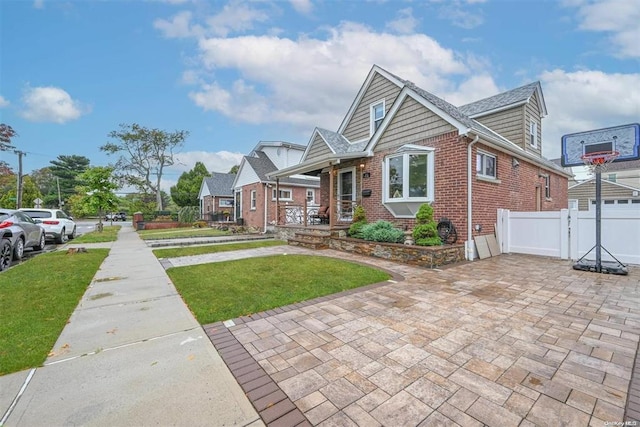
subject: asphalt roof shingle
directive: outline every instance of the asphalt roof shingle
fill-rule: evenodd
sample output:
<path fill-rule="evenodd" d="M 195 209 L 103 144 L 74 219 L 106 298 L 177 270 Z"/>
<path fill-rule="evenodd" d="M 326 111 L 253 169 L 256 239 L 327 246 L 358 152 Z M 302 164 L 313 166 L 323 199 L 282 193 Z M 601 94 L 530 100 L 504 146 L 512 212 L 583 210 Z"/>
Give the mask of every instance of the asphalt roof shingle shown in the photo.
<path fill-rule="evenodd" d="M 482 112 L 494 110 L 520 103 L 525 102 L 531 97 L 540 85 L 538 81 L 486 98 L 458 107 L 459 111 L 468 116 L 473 116 Z"/>
<path fill-rule="evenodd" d="M 231 174 L 223 173 L 213 172 L 210 177 L 205 177 L 204 179 L 207 186 L 209 190 L 210 195 L 215 196 L 233 196 L 233 192 L 232 185 L 236 176 L 235 174 Z"/>

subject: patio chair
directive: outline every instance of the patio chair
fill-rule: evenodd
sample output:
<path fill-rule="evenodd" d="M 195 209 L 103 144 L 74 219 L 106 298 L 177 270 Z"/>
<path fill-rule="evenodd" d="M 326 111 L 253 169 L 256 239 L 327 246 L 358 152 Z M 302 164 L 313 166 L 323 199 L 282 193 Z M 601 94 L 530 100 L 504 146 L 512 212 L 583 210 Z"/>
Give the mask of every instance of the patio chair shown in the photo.
<path fill-rule="evenodd" d="M 310 217 L 313 223 L 315 223 L 317 219 L 318 220 L 320 224 L 328 224 L 329 222 L 329 207 L 327 206 L 320 206 L 317 211 L 316 213 L 311 213 Z"/>

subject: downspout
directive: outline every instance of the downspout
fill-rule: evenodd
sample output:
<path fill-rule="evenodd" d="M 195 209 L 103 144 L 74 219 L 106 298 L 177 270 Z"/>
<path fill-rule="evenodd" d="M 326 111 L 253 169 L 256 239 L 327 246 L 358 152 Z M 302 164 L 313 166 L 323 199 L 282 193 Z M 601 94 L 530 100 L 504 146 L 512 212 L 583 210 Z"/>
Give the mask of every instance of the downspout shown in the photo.
<path fill-rule="evenodd" d="M 472 184 L 473 164 L 472 147 L 479 141 L 479 135 L 476 134 L 475 138 L 467 145 L 467 180 L 467 239 L 466 250 L 467 254 L 466 256 L 467 260 L 473 260 L 474 254 L 473 243 L 472 208 Z"/>
<path fill-rule="evenodd" d="M 264 183 L 264 229 L 263 234 L 267 234 L 268 207 L 267 202 L 267 197 L 269 185 L 268 183 Z"/>

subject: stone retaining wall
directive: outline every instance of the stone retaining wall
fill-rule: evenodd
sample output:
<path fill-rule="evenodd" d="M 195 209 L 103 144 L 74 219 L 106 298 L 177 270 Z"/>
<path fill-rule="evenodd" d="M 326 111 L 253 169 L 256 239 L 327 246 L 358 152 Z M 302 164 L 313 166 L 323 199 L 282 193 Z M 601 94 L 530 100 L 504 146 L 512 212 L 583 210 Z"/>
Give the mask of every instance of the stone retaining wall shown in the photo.
<path fill-rule="evenodd" d="M 388 243 L 365 241 L 360 239 L 332 237 L 330 241 L 330 248 L 333 249 L 368 256 L 381 258 L 402 263 L 416 265 L 429 268 L 435 268 L 444 265 L 464 261 L 465 259 L 465 253 L 464 244 L 448 245 L 430 247 Z"/>

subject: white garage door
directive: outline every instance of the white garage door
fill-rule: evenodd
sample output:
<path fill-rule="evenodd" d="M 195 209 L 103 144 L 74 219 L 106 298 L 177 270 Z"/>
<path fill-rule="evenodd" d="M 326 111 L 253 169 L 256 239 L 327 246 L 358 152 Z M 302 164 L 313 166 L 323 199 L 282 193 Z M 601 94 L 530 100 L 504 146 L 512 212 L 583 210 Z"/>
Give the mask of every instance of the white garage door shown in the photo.
<path fill-rule="evenodd" d="M 602 210 L 640 210 L 640 199 L 636 198 L 632 199 L 606 199 L 602 201 Z M 590 200 L 590 210 L 595 210 L 596 200 Z"/>

